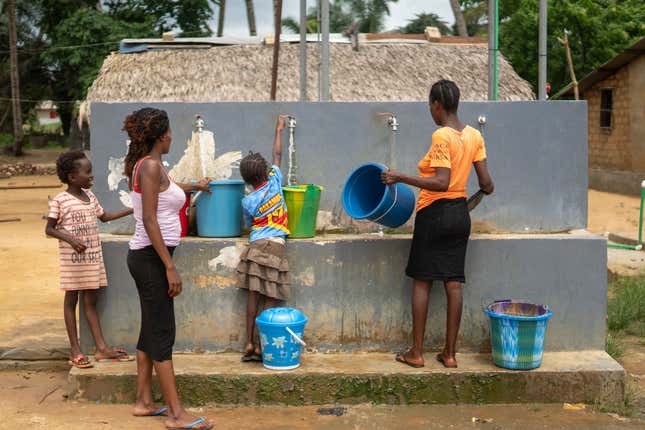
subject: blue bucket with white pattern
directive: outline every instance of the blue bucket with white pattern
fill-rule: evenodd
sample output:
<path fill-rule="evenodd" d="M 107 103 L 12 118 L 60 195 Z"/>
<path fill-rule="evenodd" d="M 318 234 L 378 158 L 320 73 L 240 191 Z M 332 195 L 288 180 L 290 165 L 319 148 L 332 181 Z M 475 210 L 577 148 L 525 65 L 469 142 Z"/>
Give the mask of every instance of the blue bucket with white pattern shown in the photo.
<path fill-rule="evenodd" d="M 260 341 L 262 349 L 262 358 L 264 367 L 271 370 L 290 370 L 299 367 L 302 351 L 302 347 L 306 345 L 303 339 L 305 326 L 308 320 L 306 316 L 299 310 L 291 308 L 271 308 L 262 312 L 256 319 L 260 336 Z"/>
<path fill-rule="evenodd" d="M 492 352 L 494 364 L 502 368 L 523 370 L 537 368 L 541 365 L 548 320 L 552 317 L 552 313 L 548 306 L 510 300 L 500 300 L 489 305 L 483 310 L 489 317 Z"/>

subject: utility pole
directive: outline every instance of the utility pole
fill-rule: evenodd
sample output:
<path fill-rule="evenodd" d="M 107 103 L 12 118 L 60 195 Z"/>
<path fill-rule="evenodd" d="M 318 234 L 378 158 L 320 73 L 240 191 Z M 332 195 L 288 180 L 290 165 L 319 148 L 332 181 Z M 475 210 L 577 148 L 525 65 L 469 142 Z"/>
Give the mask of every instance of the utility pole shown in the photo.
<path fill-rule="evenodd" d="M 14 155 L 19 156 L 23 155 L 22 149 L 23 137 L 20 100 L 18 67 L 17 46 L 16 19 L 16 5 L 15 0 L 8 0 L 7 6 L 8 14 L 8 22 L 10 53 L 10 69 L 11 87 L 12 109 L 14 137 L 14 144 L 13 149 Z"/>
<path fill-rule="evenodd" d="M 539 12 L 538 25 L 539 29 L 538 34 L 538 49 L 539 53 L 538 64 L 538 100 L 546 100 L 547 98 L 546 90 L 547 74 L 547 20 L 548 16 L 547 5 L 547 0 L 539 0 Z"/>
<path fill-rule="evenodd" d="M 248 23 L 250 36 L 256 36 L 257 34 L 256 26 L 256 22 L 254 10 L 253 0 L 245 0 L 246 4 L 247 14 Z"/>
<path fill-rule="evenodd" d="M 222 38 L 223 34 L 225 16 L 225 12 L 226 0 L 219 0 L 218 24 L 217 31 L 217 36 Z"/>
<path fill-rule="evenodd" d="M 274 40 L 273 59 L 272 72 L 271 87 L 270 100 L 275 101 L 276 99 L 277 88 L 278 66 L 280 43 L 281 24 L 282 6 L 282 0 L 274 0 L 274 9 L 275 31 Z"/>

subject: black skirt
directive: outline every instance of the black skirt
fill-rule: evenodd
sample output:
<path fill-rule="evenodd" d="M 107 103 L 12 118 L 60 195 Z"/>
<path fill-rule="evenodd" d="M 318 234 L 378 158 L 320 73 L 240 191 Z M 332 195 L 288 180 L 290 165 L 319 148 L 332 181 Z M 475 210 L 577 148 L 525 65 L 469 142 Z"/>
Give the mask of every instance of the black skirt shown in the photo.
<path fill-rule="evenodd" d="M 416 216 L 412 243 L 406 273 L 410 277 L 417 280 L 434 281 L 454 281 L 465 282 L 464 270 L 466 253 L 471 227 L 471 222 L 465 197 L 458 199 L 444 199 L 438 200 L 417 212 Z"/>
<path fill-rule="evenodd" d="M 138 250 L 129 250 L 127 260 L 129 270 L 135 282 L 140 300 L 141 312 L 141 323 L 137 349 L 147 354 L 153 361 L 160 361 L 171 360 L 176 331 L 174 311 L 174 299 L 168 295 L 169 285 L 167 279 L 165 266 L 153 246 L 148 246 Z M 174 251 L 175 247 L 168 247 L 171 257 Z"/>

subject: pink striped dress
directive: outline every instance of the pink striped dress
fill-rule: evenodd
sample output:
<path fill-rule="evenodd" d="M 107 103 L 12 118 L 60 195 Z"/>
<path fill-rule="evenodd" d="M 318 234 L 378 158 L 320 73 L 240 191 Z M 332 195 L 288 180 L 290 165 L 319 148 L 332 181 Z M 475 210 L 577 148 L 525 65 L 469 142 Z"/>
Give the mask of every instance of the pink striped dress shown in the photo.
<path fill-rule="evenodd" d="M 48 218 L 57 219 L 56 229 L 63 231 L 85 244 L 87 248 L 83 253 L 78 253 L 66 242 L 59 239 L 60 277 L 60 289 L 67 291 L 93 289 L 97 289 L 102 286 L 107 286 L 107 280 L 99 235 L 98 218 L 105 212 L 95 195 L 89 190 L 83 190 L 89 198 L 89 203 L 81 200 L 67 192 L 63 192 L 55 196 L 49 203 L 49 209 Z"/>

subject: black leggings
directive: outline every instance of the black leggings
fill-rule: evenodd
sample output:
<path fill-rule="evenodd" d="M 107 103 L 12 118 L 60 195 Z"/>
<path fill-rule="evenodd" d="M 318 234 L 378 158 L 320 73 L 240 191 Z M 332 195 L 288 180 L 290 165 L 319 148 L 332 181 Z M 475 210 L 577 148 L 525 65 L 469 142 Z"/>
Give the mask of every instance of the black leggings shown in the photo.
<path fill-rule="evenodd" d="M 174 301 L 168 294 L 169 285 L 167 279 L 165 266 L 152 245 L 138 250 L 129 250 L 127 260 L 129 270 L 136 284 L 139 296 L 141 308 L 141 324 L 139 337 L 137 345 L 137 349 L 147 354 L 155 361 L 172 360 L 172 350 L 175 339 L 175 332 Z M 168 247 L 171 257 L 174 251 L 175 247 Z"/>

